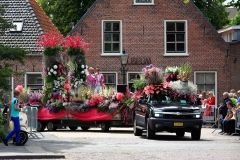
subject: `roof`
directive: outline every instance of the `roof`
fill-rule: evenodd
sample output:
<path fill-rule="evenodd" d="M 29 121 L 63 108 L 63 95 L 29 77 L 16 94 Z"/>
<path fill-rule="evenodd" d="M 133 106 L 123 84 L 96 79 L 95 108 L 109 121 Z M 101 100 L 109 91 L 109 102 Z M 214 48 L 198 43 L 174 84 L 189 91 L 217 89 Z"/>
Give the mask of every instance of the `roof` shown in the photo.
<path fill-rule="evenodd" d="M 220 29 L 219 28 L 218 33 L 221 33 L 232 30 L 240 29 L 240 25 L 235 25 L 237 26 L 230 26 L 226 28 Z"/>
<path fill-rule="evenodd" d="M 42 54 L 42 52 L 43 48 L 37 45 L 37 41 L 39 36 L 45 33 L 52 32 L 56 32 L 60 33 L 48 17 L 37 3 L 35 0 L 0 0 L 0 5 L 7 4 L 5 8 L 5 13 L 3 17 L 5 19 L 10 23 L 14 20 L 22 20 L 23 22 L 23 26 L 22 31 L 18 32 L 5 31 L 5 35 L 0 35 L 0 44 L 11 47 L 19 47 L 24 49 L 31 52 L 29 53 L 32 54 Z"/>

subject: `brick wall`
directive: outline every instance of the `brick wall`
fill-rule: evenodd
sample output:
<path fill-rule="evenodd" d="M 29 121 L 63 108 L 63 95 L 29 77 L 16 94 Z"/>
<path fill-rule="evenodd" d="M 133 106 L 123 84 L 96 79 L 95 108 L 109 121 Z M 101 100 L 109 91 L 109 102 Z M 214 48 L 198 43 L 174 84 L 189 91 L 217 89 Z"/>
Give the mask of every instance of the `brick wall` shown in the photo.
<path fill-rule="evenodd" d="M 72 34 L 79 33 L 86 36 L 88 40 L 93 42 L 88 53 L 86 55 L 88 66 L 99 66 L 102 71 L 118 71 L 118 84 L 122 84 L 122 79 L 120 71 L 120 57 L 105 57 L 101 56 L 102 46 L 101 20 L 122 20 L 122 46 L 129 55 L 129 58 L 134 57 L 151 57 L 152 63 L 156 66 L 164 68 L 170 65 L 178 65 L 185 62 L 190 62 L 193 71 L 216 71 L 217 73 L 218 97 L 222 97 L 222 93 L 230 88 L 231 83 L 229 77 L 230 73 L 229 71 L 228 60 L 225 56 L 229 47 L 203 15 L 192 2 L 186 5 L 182 1 L 176 0 L 155 0 L 155 5 L 147 6 L 140 6 L 132 5 L 134 0 L 98 0 L 85 17 L 81 19 L 72 32 Z M 188 28 L 188 48 L 189 56 L 185 57 L 164 57 L 164 20 L 187 20 Z M 127 65 L 128 71 L 139 71 L 147 65 Z M 190 78 L 193 82 L 193 73 Z"/>

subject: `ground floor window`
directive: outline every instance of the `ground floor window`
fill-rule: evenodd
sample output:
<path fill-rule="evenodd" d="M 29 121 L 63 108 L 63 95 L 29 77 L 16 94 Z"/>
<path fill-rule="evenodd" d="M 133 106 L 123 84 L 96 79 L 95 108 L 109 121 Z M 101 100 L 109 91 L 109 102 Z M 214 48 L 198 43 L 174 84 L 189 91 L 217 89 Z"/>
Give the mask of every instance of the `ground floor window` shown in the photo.
<path fill-rule="evenodd" d="M 42 90 L 42 87 L 44 83 L 44 81 L 43 81 L 41 73 L 27 73 L 25 77 L 25 86 L 30 87 L 31 90 Z"/>
<path fill-rule="evenodd" d="M 194 77 L 195 81 L 196 86 L 197 84 L 198 90 L 205 91 L 207 94 L 210 90 L 211 91 L 215 94 L 216 94 L 216 84 L 217 80 L 216 76 L 216 72 L 211 72 L 207 71 L 207 72 L 202 71 L 200 72 L 195 72 L 195 77 L 194 75 L 195 79 Z"/>
<path fill-rule="evenodd" d="M 141 72 L 136 72 L 132 73 L 128 73 L 127 78 L 128 76 L 128 86 L 131 92 L 134 92 L 135 88 L 134 90 L 133 84 L 134 80 L 136 80 L 140 79 Z"/>
<path fill-rule="evenodd" d="M 116 73 L 102 73 L 104 76 L 104 84 L 109 87 L 114 87 L 112 88 L 116 89 L 116 81 L 117 77 L 116 79 Z"/>

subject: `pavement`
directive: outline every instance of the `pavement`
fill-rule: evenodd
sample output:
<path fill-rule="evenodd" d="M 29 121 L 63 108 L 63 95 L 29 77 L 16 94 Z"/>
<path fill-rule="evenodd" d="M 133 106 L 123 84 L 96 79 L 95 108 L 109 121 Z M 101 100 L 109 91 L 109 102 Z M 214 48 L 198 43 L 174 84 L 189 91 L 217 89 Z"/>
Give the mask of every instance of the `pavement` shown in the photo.
<path fill-rule="evenodd" d="M 56 132 L 46 132 L 36 133 L 30 137 L 27 142 L 24 146 L 16 146 L 11 142 L 7 143 L 10 145 L 6 146 L 2 143 L 0 143 L 0 160 L 3 159 L 63 159 L 68 158 L 69 154 L 73 153 L 67 151 L 74 150 L 79 150 L 78 147 L 89 146 L 91 151 L 92 145 L 105 145 L 103 144 L 98 144 L 98 142 L 94 142 L 94 144 L 88 142 L 82 141 L 85 139 L 84 137 L 80 138 L 74 138 L 75 136 L 71 136 L 71 134 L 80 134 L 78 131 L 74 132 L 62 131 L 60 130 Z M 219 134 L 220 129 L 202 128 L 202 136 L 201 138 L 204 142 L 205 138 L 217 140 L 231 140 L 236 141 L 240 143 L 239 136 L 223 136 Z M 102 131 L 98 130 L 94 131 L 86 132 L 84 133 L 88 136 Z M 102 132 L 103 136 L 110 136 L 107 134 Z M 114 135 L 111 135 L 113 139 L 118 138 Z M 129 137 L 132 133 L 129 127 Z M 72 139 L 68 138 L 72 137 Z M 123 130 L 125 129 L 120 129 Z M 83 133 L 85 132 L 80 132 Z M 66 158 L 65 156 L 66 153 Z"/>

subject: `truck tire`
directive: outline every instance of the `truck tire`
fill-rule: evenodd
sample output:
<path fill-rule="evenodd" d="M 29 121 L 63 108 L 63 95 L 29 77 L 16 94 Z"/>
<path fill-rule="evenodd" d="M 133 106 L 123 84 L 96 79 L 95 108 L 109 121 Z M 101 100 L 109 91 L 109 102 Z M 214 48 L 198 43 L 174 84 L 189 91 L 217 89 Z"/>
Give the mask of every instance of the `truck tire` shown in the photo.
<path fill-rule="evenodd" d="M 20 131 L 20 144 L 23 145 L 28 141 L 28 134 L 26 132 L 22 131 Z"/>
<path fill-rule="evenodd" d="M 69 126 L 70 130 L 74 131 L 79 127 L 74 126 Z"/>
<path fill-rule="evenodd" d="M 47 127 L 48 131 L 55 131 L 57 129 L 56 125 L 55 127 L 53 122 L 48 122 Z"/>
<path fill-rule="evenodd" d="M 201 129 L 195 129 L 191 131 L 191 136 L 192 140 L 200 140 L 201 134 Z"/>
<path fill-rule="evenodd" d="M 87 131 L 90 127 L 82 127 L 80 128 L 84 131 Z"/>
<path fill-rule="evenodd" d="M 46 127 L 46 126 L 43 122 L 39 121 L 38 120 L 37 127 L 37 131 L 39 132 L 43 132 Z"/>
<path fill-rule="evenodd" d="M 136 120 L 135 118 L 134 120 L 134 129 L 133 127 L 134 131 L 134 136 L 142 136 L 142 130 L 137 128 L 135 127 L 137 127 Z"/>
<path fill-rule="evenodd" d="M 149 139 L 154 139 L 155 135 L 155 131 L 151 129 L 149 124 L 149 122 L 150 124 L 149 119 L 147 119 L 147 125 L 146 138 Z"/>
<path fill-rule="evenodd" d="M 176 136 L 179 137 L 184 137 L 185 133 L 184 131 L 178 131 L 177 133 L 176 131 Z"/>
<path fill-rule="evenodd" d="M 101 130 L 104 132 L 108 132 L 110 127 L 109 123 L 107 122 L 102 122 L 101 125 Z"/>

